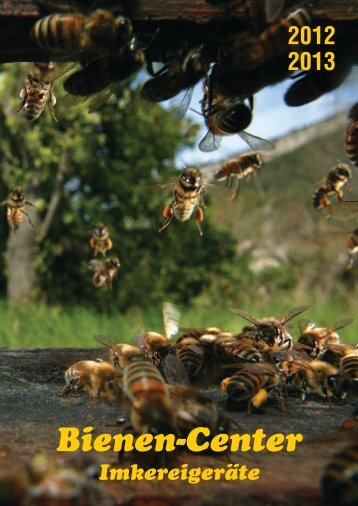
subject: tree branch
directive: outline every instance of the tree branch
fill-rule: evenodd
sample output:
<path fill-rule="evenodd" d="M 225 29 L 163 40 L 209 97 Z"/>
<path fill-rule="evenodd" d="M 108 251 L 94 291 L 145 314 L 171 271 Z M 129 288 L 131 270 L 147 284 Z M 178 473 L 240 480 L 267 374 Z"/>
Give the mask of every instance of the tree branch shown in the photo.
<path fill-rule="evenodd" d="M 46 214 L 42 222 L 39 227 L 38 241 L 42 241 L 47 235 L 51 226 L 61 199 L 66 174 L 68 170 L 70 157 L 68 151 L 64 150 L 61 154 L 59 162 L 58 168 L 55 179 L 53 191 L 49 202 Z"/>

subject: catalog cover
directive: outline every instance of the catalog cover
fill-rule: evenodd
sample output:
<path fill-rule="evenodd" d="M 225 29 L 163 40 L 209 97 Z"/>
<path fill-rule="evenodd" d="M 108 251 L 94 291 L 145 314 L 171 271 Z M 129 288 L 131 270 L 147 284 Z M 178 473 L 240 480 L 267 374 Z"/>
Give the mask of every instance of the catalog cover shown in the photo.
<path fill-rule="evenodd" d="M 352 506 L 358 504 L 358 324 L 357 319 L 358 263 L 358 0 L 0 0 L 0 311 L 0 506 Z"/>

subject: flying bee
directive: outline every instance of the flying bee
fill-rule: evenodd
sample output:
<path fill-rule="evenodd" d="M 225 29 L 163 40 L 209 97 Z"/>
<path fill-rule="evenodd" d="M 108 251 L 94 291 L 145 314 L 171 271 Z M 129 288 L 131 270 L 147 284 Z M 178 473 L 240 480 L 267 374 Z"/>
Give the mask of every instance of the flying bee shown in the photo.
<path fill-rule="evenodd" d="M 168 100 L 180 94 L 177 101 L 171 103 L 170 109 L 175 120 L 179 120 L 184 116 L 190 104 L 194 86 L 206 75 L 209 69 L 209 65 L 203 58 L 201 48 L 196 48 L 173 59 L 151 79 L 144 84 L 141 91 L 141 96 L 146 100 L 152 102 L 159 102 Z"/>
<path fill-rule="evenodd" d="M 270 60 L 284 55 L 289 52 L 289 47 L 288 43 L 289 35 L 288 29 L 292 26 L 300 27 L 311 24 L 312 18 L 310 12 L 305 8 L 299 8 L 286 17 L 282 18 L 269 26 L 257 36 L 251 36 L 247 33 L 241 33 L 230 38 L 227 43 L 218 50 L 218 62 L 232 71 L 242 71 L 254 69 L 260 65 Z"/>
<path fill-rule="evenodd" d="M 352 164 L 358 167 L 358 103 L 356 103 L 351 109 L 349 113 L 349 118 L 350 122 L 347 127 L 346 134 L 345 143 L 347 155 Z"/>
<path fill-rule="evenodd" d="M 261 150 L 270 150 L 274 149 L 274 145 L 270 142 L 255 136 L 245 131 L 252 121 L 253 97 L 249 97 L 247 105 L 242 100 L 232 99 L 227 99 L 223 97 L 215 95 L 210 78 L 207 78 L 204 85 L 204 95 L 201 101 L 202 112 L 208 131 L 199 144 L 199 149 L 204 152 L 210 152 L 219 148 L 221 143 L 221 137 L 229 135 L 238 134 L 252 149 Z"/>
<path fill-rule="evenodd" d="M 260 320 L 246 312 L 239 309 L 231 309 L 232 312 L 250 322 L 256 327 L 256 340 L 259 341 L 261 340 L 265 343 L 272 347 L 275 346 L 282 349 L 291 349 L 293 344 L 293 339 L 285 327 L 286 324 L 294 317 L 300 314 L 308 309 L 308 306 L 301 306 L 290 309 L 279 318 L 275 319 L 268 318 Z"/>
<path fill-rule="evenodd" d="M 358 469 L 357 465 L 358 459 L 358 443 L 355 441 L 338 453 L 334 455 L 333 459 L 328 463 L 324 470 L 321 480 L 321 488 L 327 500 L 331 501 L 342 506 L 354 506 L 358 501 L 358 489 L 357 485 L 358 475 Z"/>
<path fill-rule="evenodd" d="M 256 173 L 258 169 L 262 166 L 262 156 L 258 153 L 246 153 L 235 159 L 231 159 L 223 164 L 220 169 L 215 175 L 215 179 L 221 180 L 226 179 L 226 186 L 231 193 L 229 200 L 234 200 L 237 196 L 240 180 L 244 178 L 249 178 Z"/>
<path fill-rule="evenodd" d="M 348 250 L 349 258 L 348 262 L 346 266 L 346 269 L 350 269 L 353 267 L 355 258 L 358 254 L 358 228 L 357 228 L 352 231 L 352 232 L 347 240 L 347 246 Z"/>
<path fill-rule="evenodd" d="M 113 279 L 116 275 L 120 266 L 119 258 L 112 256 L 102 261 L 96 260 L 90 260 L 87 265 L 87 268 L 95 272 L 92 279 L 93 284 L 96 288 L 105 287 L 105 289 L 112 289 L 112 285 Z"/>
<path fill-rule="evenodd" d="M 327 345 L 340 343 L 340 337 L 337 331 L 352 323 L 353 319 L 345 319 L 336 323 L 331 327 L 315 327 L 315 325 L 309 322 L 300 325 L 300 335 L 297 341 L 299 350 L 300 344 L 303 352 L 314 358 L 318 357 L 319 353 L 327 347 Z"/>
<path fill-rule="evenodd" d="M 105 397 L 109 399 L 117 399 L 121 394 L 121 376 L 118 372 L 118 368 L 107 362 L 98 362 L 90 360 L 83 360 L 73 364 L 66 370 L 65 375 L 66 385 L 63 390 L 61 396 L 67 398 L 71 393 L 85 391 L 95 400 L 101 397 Z"/>
<path fill-rule="evenodd" d="M 106 53 L 113 48 L 128 44 L 131 40 L 133 36 L 133 31 L 131 23 L 129 19 L 122 16 L 115 17 L 113 13 L 104 9 L 96 9 L 87 15 L 77 12 L 58 14 L 60 13 L 51 14 L 38 20 L 35 24 L 32 30 L 32 36 L 39 47 L 49 50 L 61 56 L 80 56 L 82 60 L 86 64 L 96 58 Z"/>
<path fill-rule="evenodd" d="M 97 256 L 98 252 L 105 256 L 107 251 L 112 248 L 112 242 L 109 236 L 108 228 L 102 223 L 97 223 L 92 233 L 92 236 L 90 240 L 90 246 L 94 251 L 94 256 Z"/>
<path fill-rule="evenodd" d="M 119 89 L 123 82 L 127 80 L 144 65 L 144 54 L 141 50 L 137 49 L 132 44 L 114 52 L 106 53 L 101 59 L 91 62 L 84 68 L 70 75 L 64 82 L 64 88 L 68 94 L 64 99 L 70 104 L 75 104 L 85 101 L 89 108 L 89 112 L 94 112 L 99 108 Z"/>
<path fill-rule="evenodd" d="M 95 336 L 95 339 L 101 344 L 107 347 L 110 362 L 116 367 L 123 369 L 127 363 L 136 358 L 144 358 L 144 353 L 139 347 L 135 346 L 125 343 L 115 343 L 113 339 L 109 337 L 105 336 Z"/>
<path fill-rule="evenodd" d="M 191 168 L 185 168 L 180 175 L 175 184 L 173 200 L 168 204 L 165 207 L 162 214 L 166 219 L 163 225 L 158 231 L 160 232 L 167 228 L 174 217 L 181 222 L 189 220 L 195 210 L 195 219 L 200 236 L 202 236 L 202 230 L 199 222 L 203 220 L 203 212 L 200 206 L 201 204 L 203 207 L 203 195 L 204 187 L 200 173 L 197 169 Z"/>
<path fill-rule="evenodd" d="M 169 340 L 178 332 L 178 326 L 180 318 L 180 312 L 177 306 L 166 301 L 163 305 L 163 319 L 164 335 L 159 333 L 150 331 L 145 333 L 139 337 L 140 348 L 144 350 L 146 358 L 149 358 L 152 362 L 158 366 L 160 365 L 164 357 L 173 346 Z"/>
<path fill-rule="evenodd" d="M 329 197 L 332 195 L 336 195 L 339 200 L 342 201 L 343 195 L 343 190 L 349 186 L 349 181 L 351 178 L 351 169 L 346 165 L 339 162 L 334 168 L 330 170 L 323 180 L 320 183 L 313 196 L 313 205 L 315 209 L 319 210 L 330 205 Z"/>
<path fill-rule="evenodd" d="M 24 215 L 26 215 L 28 219 L 30 226 L 35 230 L 36 228 L 25 209 L 25 205 L 28 205 L 34 207 L 34 205 L 28 201 L 25 200 L 25 197 L 21 187 L 14 187 L 10 189 L 10 190 L 6 201 L 2 202 L 0 205 L 7 205 L 7 220 L 10 227 L 15 234 L 18 229 L 23 219 Z"/>
<path fill-rule="evenodd" d="M 124 369 L 123 376 L 123 384 L 125 394 L 131 404 L 130 417 L 131 426 L 136 434 L 150 433 L 154 435 L 161 434 L 175 433 L 176 418 L 172 403 L 170 398 L 169 389 L 159 371 L 151 362 L 143 360 L 134 360 L 127 364 Z"/>
<path fill-rule="evenodd" d="M 24 111 L 25 117 L 30 121 L 37 120 L 41 115 L 47 103 L 50 113 L 54 121 L 58 122 L 54 110 L 56 102 L 56 98 L 53 92 L 53 88 L 54 80 L 65 72 L 61 70 L 56 76 L 54 63 L 50 62 L 48 63 L 33 63 L 23 87 L 20 92 L 21 105 L 17 112 Z"/>
<path fill-rule="evenodd" d="M 279 375 L 276 369 L 272 364 L 266 363 L 254 364 L 246 363 L 239 366 L 238 370 L 230 377 L 223 379 L 221 383 L 222 390 L 227 394 L 229 403 L 238 404 L 247 403 L 249 412 L 253 406 L 256 410 L 265 404 L 269 396 L 274 390 L 278 390 L 280 385 L 279 380 Z"/>

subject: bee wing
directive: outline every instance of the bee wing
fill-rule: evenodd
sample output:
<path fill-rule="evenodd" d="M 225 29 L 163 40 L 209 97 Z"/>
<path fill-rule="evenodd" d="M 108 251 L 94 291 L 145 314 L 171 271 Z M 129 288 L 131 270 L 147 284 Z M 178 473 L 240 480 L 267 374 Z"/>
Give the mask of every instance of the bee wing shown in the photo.
<path fill-rule="evenodd" d="M 181 360 L 176 357 L 176 356 L 172 354 L 168 354 L 165 359 L 163 369 L 164 376 L 168 384 L 176 386 L 184 385 L 189 386 L 190 382 L 187 372 Z"/>
<path fill-rule="evenodd" d="M 164 331 L 167 338 L 170 339 L 176 334 L 178 333 L 179 327 L 180 316 L 181 316 L 179 309 L 176 305 L 168 302 L 163 302 L 163 317 Z"/>
<path fill-rule="evenodd" d="M 70 62 L 58 62 L 54 63 L 54 69 L 48 73 L 48 78 L 50 81 L 54 81 L 62 77 L 69 72 L 80 68 L 78 63 L 74 62 L 68 63 Z"/>
<path fill-rule="evenodd" d="M 250 322 L 257 326 L 258 324 L 259 326 L 262 322 L 257 318 L 248 313 L 247 312 L 240 309 L 230 309 L 230 310 L 233 314 L 237 315 Z"/>
<path fill-rule="evenodd" d="M 271 23 L 277 20 L 277 19 L 281 13 L 285 3 L 285 0 L 265 0 L 264 8 L 265 12 L 265 18 L 267 22 L 267 23 Z"/>
<path fill-rule="evenodd" d="M 349 325 L 353 322 L 353 319 L 349 318 L 348 319 L 344 319 L 337 322 L 331 327 L 327 330 L 329 331 L 321 338 L 323 339 L 327 337 L 338 330 L 339 330 Z"/>
<path fill-rule="evenodd" d="M 205 152 L 211 152 L 216 150 L 220 148 L 221 142 L 221 137 L 219 137 L 214 134 L 209 130 L 202 140 L 200 141 L 199 146 L 198 145 L 200 151 Z"/>
<path fill-rule="evenodd" d="M 93 336 L 96 341 L 103 346 L 108 347 L 112 346 L 115 344 L 115 340 L 111 337 L 102 335 L 95 335 Z"/>
<path fill-rule="evenodd" d="M 93 271 L 97 271 L 103 267 L 103 262 L 99 260 L 91 259 L 86 265 L 88 269 Z"/>
<path fill-rule="evenodd" d="M 270 151 L 275 149 L 275 145 L 269 141 L 253 135 L 245 131 L 242 131 L 237 134 L 254 150 L 261 150 Z"/>
<path fill-rule="evenodd" d="M 354 218 L 358 218 L 358 201 L 343 201 L 341 202 L 335 202 L 323 208 L 322 210 L 325 214 L 329 216 L 334 217 L 345 220 Z"/>
<path fill-rule="evenodd" d="M 89 113 L 93 113 L 94 112 L 103 106 L 109 99 L 117 90 L 120 86 L 117 84 L 113 84 L 94 94 L 89 97 L 87 102 L 89 106 Z"/>
<path fill-rule="evenodd" d="M 307 305 L 303 306 L 301 306 L 292 308 L 285 313 L 279 318 L 281 325 L 284 325 L 290 320 L 297 315 L 302 313 L 308 309 L 310 307 Z"/>
<path fill-rule="evenodd" d="M 177 96 L 170 100 L 170 104 L 169 108 L 173 117 L 173 119 L 177 121 L 183 118 L 187 111 L 189 107 L 191 100 L 193 92 L 193 86 L 179 93 Z"/>

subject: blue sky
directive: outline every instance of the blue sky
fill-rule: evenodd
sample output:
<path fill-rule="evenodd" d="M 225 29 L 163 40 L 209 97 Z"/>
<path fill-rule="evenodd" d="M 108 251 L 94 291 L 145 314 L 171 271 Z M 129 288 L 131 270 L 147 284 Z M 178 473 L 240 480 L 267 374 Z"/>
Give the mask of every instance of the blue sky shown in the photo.
<path fill-rule="evenodd" d="M 348 79 L 338 88 L 332 92 L 325 95 L 311 104 L 296 108 L 286 106 L 283 100 L 283 96 L 290 83 L 288 80 L 273 86 L 268 87 L 255 95 L 255 103 L 253 119 L 248 131 L 253 134 L 270 140 L 281 136 L 293 130 L 310 125 L 342 111 L 348 111 L 349 107 L 358 100 L 358 67 L 354 67 Z M 248 148 L 246 144 L 238 135 L 223 137 L 220 149 L 211 153 L 202 153 L 198 148 L 183 150 L 178 157 L 179 161 L 185 165 L 211 163 Z M 202 97 L 201 85 L 198 85 L 194 90 L 191 106 L 195 110 L 200 111 L 199 101 Z M 205 135 L 207 131 L 200 116 L 189 110 L 187 114 L 194 118 L 196 122 L 203 124 L 200 134 L 199 140 Z"/>

